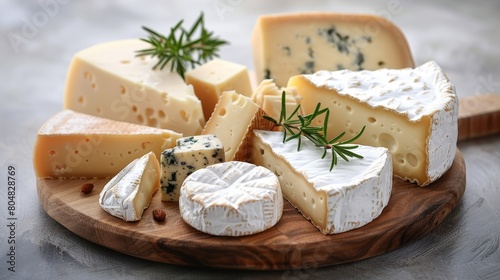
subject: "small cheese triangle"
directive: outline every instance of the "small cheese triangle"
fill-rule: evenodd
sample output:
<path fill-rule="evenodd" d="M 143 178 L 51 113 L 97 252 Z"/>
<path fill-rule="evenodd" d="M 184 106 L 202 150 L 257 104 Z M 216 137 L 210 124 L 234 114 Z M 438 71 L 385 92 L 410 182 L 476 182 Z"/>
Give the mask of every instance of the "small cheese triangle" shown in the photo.
<path fill-rule="evenodd" d="M 155 154 L 150 152 L 130 163 L 106 184 L 100 194 L 99 201 L 101 208 L 112 215 L 127 221 L 136 221 L 140 219 L 144 211 L 150 204 L 154 193 L 159 189 L 159 182 L 160 166 Z"/>

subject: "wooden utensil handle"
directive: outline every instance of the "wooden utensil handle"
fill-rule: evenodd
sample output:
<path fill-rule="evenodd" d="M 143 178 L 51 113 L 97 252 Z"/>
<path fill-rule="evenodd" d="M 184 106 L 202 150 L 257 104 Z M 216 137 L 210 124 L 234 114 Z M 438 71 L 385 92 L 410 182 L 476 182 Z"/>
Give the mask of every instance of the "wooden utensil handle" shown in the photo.
<path fill-rule="evenodd" d="M 458 129 L 458 141 L 463 140 L 480 137 L 493 134 L 500 132 L 500 94 L 484 94 L 486 95 L 471 96 L 459 100 Z"/>

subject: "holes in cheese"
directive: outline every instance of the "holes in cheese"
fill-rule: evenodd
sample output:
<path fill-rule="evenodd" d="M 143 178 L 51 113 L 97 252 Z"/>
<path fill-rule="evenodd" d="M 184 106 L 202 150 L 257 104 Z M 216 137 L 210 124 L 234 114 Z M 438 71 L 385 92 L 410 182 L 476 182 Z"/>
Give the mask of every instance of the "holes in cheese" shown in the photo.
<path fill-rule="evenodd" d="M 196 96 L 192 86 L 186 84 L 178 74 L 168 71 L 168 66 L 163 69 L 152 70 L 156 60 L 147 56 L 136 57 L 136 51 L 148 47 L 148 44 L 139 40 L 120 40 L 96 45 L 75 54 L 69 68 L 65 93 L 64 108 L 80 112 L 103 117 L 115 120 L 168 129 L 182 133 L 186 136 L 199 134 L 205 123 L 201 102 Z M 161 111 L 165 117 L 160 117 L 156 113 Z"/>
<path fill-rule="evenodd" d="M 254 65 L 258 83 L 264 79 L 274 79 L 278 86 L 286 86 L 289 77 L 299 74 L 313 73 L 319 70 L 330 70 L 349 69 L 354 70 L 388 68 L 402 68 L 414 66 L 413 59 L 407 42 L 401 31 L 392 23 L 381 17 L 369 15 L 338 14 L 332 13 L 299 13 L 293 14 L 263 15 L 258 19 L 254 28 L 252 38 Z"/>
<path fill-rule="evenodd" d="M 103 178 L 112 177 L 133 160 L 151 151 L 158 155 L 164 150 L 174 146 L 176 140 L 182 136 L 181 134 L 168 130 L 115 121 L 84 114 L 69 110 L 65 110 L 48 119 L 38 131 L 34 149 L 34 169 L 37 177 L 65 178 Z"/>
<path fill-rule="evenodd" d="M 255 137 L 253 138 L 252 161 L 257 165 L 263 166 L 274 172 L 278 176 L 284 197 L 323 233 L 328 234 L 340 233 L 360 227 L 367 224 L 380 215 L 383 209 L 388 203 L 392 189 L 392 168 L 391 159 L 388 149 L 379 147 L 359 146 L 356 152 L 363 155 L 364 159 L 352 158 L 349 162 L 339 161 L 330 173 L 331 153 L 327 154 L 326 158 L 322 158 L 323 148 L 317 147 L 304 136 L 301 141 L 301 149 L 297 151 L 297 141 L 293 140 L 283 143 L 283 132 L 254 130 Z"/>
<path fill-rule="evenodd" d="M 250 142 L 252 135 L 251 133 L 253 129 L 258 129 L 269 130 L 273 128 L 273 124 L 263 118 L 265 112 L 249 98 L 234 91 L 224 91 L 221 95 L 219 100 L 214 109 L 214 111 L 203 130 L 201 134 L 214 134 L 220 139 L 225 149 L 225 161 L 249 161 L 250 153 Z"/>
<path fill-rule="evenodd" d="M 458 130 L 458 102 L 453 86 L 439 66 L 434 62 L 429 62 L 414 69 L 384 69 L 373 71 L 320 71 L 311 75 L 299 75 L 291 78 L 287 86 L 297 87 L 297 93 L 303 97 L 301 104 L 305 114 L 311 113 L 319 102 L 324 106 L 330 108 L 330 118 L 328 124 L 328 137 L 333 137 L 347 128 L 347 137 L 352 136 L 365 125 L 367 125 L 365 132 L 358 140 L 358 144 L 387 147 L 392 155 L 395 175 L 424 186 L 436 180 L 449 169 L 455 156 Z M 351 108 L 350 114 L 337 105 L 342 104 Z"/>
<path fill-rule="evenodd" d="M 252 88 L 248 71 L 246 66 L 231 62 L 218 59 L 214 59 L 206 63 L 191 70 L 186 72 L 185 79 L 186 83 L 192 85 L 197 96 L 202 102 L 203 109 L 205 120 L 209 119 L 219 99 L 222 92 L 232 90 L 249 97 L 252 93 Z"/>

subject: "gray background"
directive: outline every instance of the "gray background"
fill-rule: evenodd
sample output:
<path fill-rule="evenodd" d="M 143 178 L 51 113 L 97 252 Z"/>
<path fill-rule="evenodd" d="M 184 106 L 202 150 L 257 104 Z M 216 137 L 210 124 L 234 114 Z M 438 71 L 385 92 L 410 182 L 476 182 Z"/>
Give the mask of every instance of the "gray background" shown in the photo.
<path fill-rule="evenodd" d="M 387 279 L 500 279 L 500 193 L 498 176 L 500 172 L 500 139 L 499 135 L 458 143 L 467 163 L 467 187 L 464 197 L 455 210 L 432 232 L 420 239 L 392 252 L 366 260 L 343 265 L 292 271 L 235 271 L 181 267 L 142 260 L 106 249 L 82 239 L 70 232 L 46 215 L 39 204 L 32 164 L 32 151 L 36 132 L 43 122 L 62 108 L 63 93 L 67 69 L 73 54 L 82 49 L 101 42 L 143 36 L 142 25 L 164 31 L 183 17 L 190 24 L 203 10 L 207 26 L 232 43 L 221 51 L 222 58 L 253 67 L 250 42 L 250 33 L 258 15 L 268 13 L 310 11 L 328 11 L 378 14 L 386 17 L 398 25 L 407 36 L 417 65 L 434 59 L 443 68 L 456 86 L 459 98 L 491 92 L 500 93 L 500 44 L 499 23 L 500 1 L 420 1 L 398 0 L 358 1 L 274 1 L 226 0 L 186 1 L 78 1 L 74 0 L 22 1 L 0 1 L 0 173 L 2 182 L 0 192 L 0 278 L 34 279 L 151 278 L 178 279 L 254 279 L 316 279 L 325 278 L 356 279 L 360 278 Z M 16 215 L 18 219 L 16 231 L 16 273 L 7 273 L 7 168 L 10 164 L 17 168 Z"/>

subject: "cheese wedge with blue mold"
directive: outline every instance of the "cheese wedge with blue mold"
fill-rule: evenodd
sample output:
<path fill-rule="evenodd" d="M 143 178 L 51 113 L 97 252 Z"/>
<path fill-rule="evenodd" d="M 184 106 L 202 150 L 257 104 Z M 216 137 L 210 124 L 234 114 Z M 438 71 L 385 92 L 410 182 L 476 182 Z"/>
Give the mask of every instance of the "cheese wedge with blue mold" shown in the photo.
<path fill-rule="evenodd" d="M 277 85 L 281 87 L 286 86 L 289 78 L 294 75 L 313 73 L 320 70 L 337 70 L 341 69 L 360 70 L 366 69 L 373 70 L 381 68 L 399 68 L 415 67 L 409 46 L 403 33 L 395 24 L 380 16 L 359 14 L 347 14 L 324 12 L 310 12 L 308 13 L 291 13 L 262 15 L 258 19 L 253 30 L 252 39 L 254 66 L 258 83 L 265 79 L 274 79 Z"/>
<path fill-rule="evenodd" d="M 185 179 L 191 174 L 197 170 L 213 164 L 224 162 L 225 158 L 224 148 L 222 142 L 214 135 L 201 135 L 197 136 L 190 136 L 177 139 L 176 147 L 164 150 L 161 156 L 161 201 L 178 201 L 181 187 Z"/>

